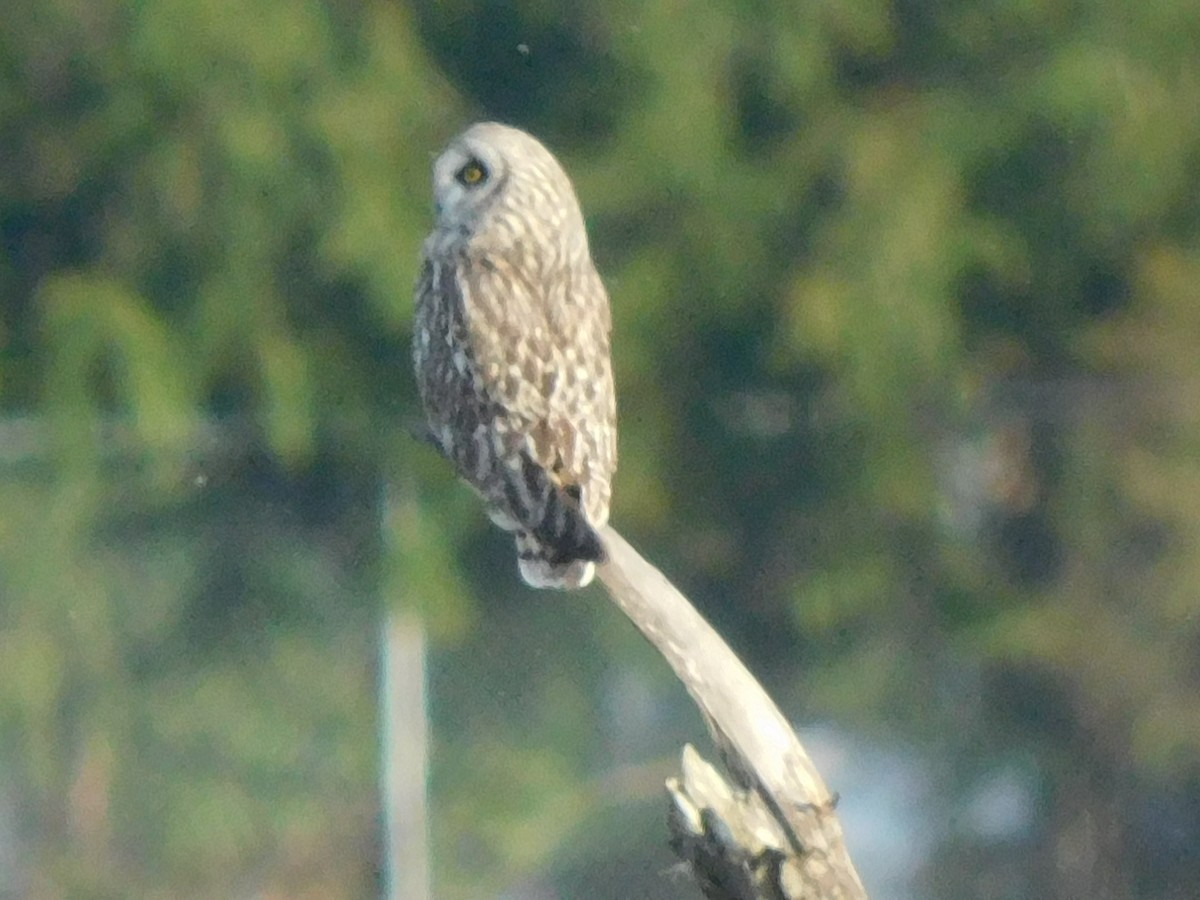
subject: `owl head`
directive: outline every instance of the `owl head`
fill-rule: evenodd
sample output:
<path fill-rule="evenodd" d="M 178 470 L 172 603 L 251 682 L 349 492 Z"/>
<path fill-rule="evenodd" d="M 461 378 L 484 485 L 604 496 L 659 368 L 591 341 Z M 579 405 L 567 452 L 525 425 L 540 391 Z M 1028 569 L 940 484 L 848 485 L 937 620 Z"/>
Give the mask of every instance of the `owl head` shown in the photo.
<path fill-rule="evenodd" d="M 556 244 L 566 240 L 587 242 L 578 201 L 568 176 L 551 153 L 536 139 L 519 129 L 496 123 L 489 122 L 474 124 L 451 141 L 434 162 L 433 189 L 437 230 L 499 246 L 534 241 L 545 244 Z"/>

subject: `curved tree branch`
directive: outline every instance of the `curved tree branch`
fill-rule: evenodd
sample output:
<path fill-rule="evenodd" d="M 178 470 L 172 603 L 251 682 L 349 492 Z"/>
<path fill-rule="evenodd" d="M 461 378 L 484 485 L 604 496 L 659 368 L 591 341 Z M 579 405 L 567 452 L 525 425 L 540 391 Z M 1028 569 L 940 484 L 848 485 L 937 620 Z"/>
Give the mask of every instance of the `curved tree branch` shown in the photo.
<path fill-rule="evenodd" d="M 638 554 L 611 526 L 601 532 L 609 558 L 598 568 L 598 576 L 615 603 L 665 658 L 700 709 L 733 785 L 727 782 L 689 747 L 684 749 L 682 779 L 670 779 L 672 843 L 708 897 L 717 900 L 757 900 L 761 898 L 859 898 L 867 896 L 845 848 L 842 830 L 834 810 L 835 800 L 787 720 L 724 641 L 665 576 Z"/>

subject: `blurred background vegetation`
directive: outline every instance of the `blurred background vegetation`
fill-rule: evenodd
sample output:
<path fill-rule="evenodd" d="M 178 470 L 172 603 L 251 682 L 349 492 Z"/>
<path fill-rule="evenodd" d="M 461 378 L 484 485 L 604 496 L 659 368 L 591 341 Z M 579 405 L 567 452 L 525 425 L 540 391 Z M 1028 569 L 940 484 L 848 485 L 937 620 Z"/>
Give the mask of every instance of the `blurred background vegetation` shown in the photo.
<path fill-rule="evenodd" d="M 427 223 L 431 155 L 470 120 L 496 117 L 539 134 L 574 175 L 613 303 L 622 434 L 613 521 L 702 606 L 808 735 L 818 734 L 855 857 L 876 897 L 1193 898 L 1200 869 L 1200 13 L 1194 0 L 1137 4 L 1028 0 L 610 3 L 476 0 L 8 0 L 0 33 L 0 895 L 7 897 L 370 897 L 380 890 L 376 647 L 385 609 L 419 611 L 431 635 L 432 841 L 438 898 L 692 897 L 663 844 L 661 784 L 680 744 L 703 730 L 671 676 L 595 588 L 579 596 L 535 595 L 518 583 L 510 549 L 443 464 L 406 434 L 417 413 L 408 352 L 413 266 Z"/>

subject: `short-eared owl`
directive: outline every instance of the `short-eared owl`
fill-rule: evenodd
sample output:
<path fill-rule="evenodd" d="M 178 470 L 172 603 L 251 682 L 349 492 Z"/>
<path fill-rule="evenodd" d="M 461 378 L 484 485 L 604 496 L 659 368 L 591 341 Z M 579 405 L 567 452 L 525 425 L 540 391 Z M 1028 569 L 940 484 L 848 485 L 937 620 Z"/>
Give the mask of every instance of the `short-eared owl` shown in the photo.
<path fill-rule="evenodd" d="M 415 292 L 414 359 L 419 388 L 434 443 L 483 497 L 492 521 L 515 534 L 520 573 L 534 587 L 574 588 L 588 584 L 605 553 L 597 531 L 607 520 L 617 452 L 615 399 L 610 357 L 611 316 L 606 292 L 592 262 L 583 219 L 571 181 L 550 151 L 524 131 L 494 123 L 479 123 L 454 138 L 436 160 L 432 177 L 437 222 L 423 246 L 422 264 Z"/>

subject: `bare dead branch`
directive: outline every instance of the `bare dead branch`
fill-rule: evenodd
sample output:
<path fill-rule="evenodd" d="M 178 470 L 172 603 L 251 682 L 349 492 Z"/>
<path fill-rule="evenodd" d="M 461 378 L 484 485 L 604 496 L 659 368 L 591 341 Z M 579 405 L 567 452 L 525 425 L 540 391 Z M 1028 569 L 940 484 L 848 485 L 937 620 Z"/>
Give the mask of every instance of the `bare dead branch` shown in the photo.
<path fill-rule="evenodd" d="M 672 844 L 710 900 L 732 900 L 865 898 L 866 894 L 846 850 L 832 795 L 786 719 L 730 648 L 676 588 L 610 527 L 601 533 L 609 556 L 597 573 L 612 599 L 667 661 L 702 712 L 732 785 L 688 747 L 684 749 L 681 779 L 670 779 Z"/>

